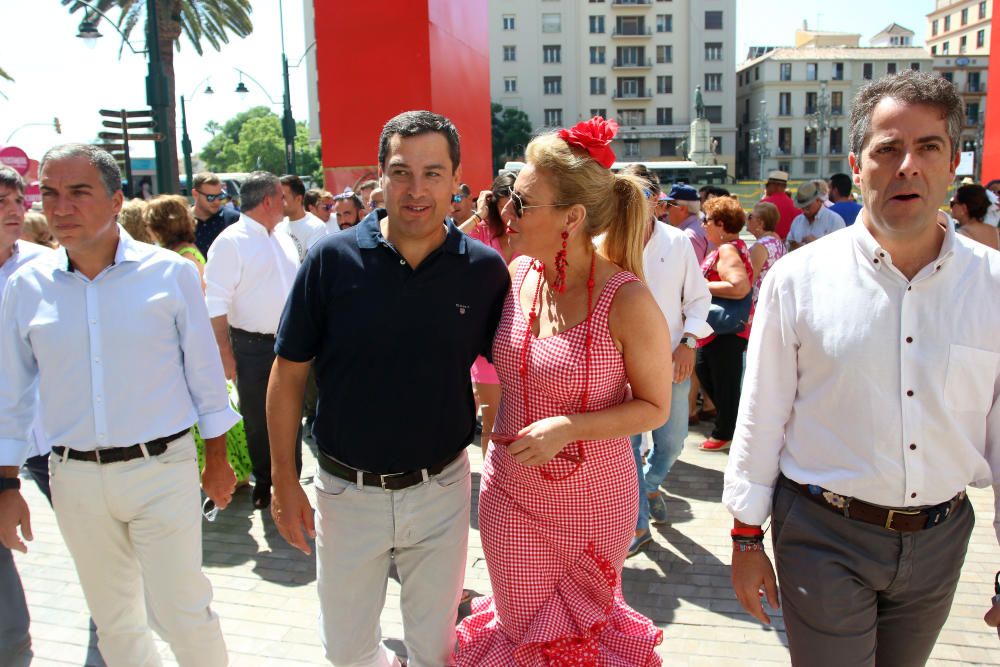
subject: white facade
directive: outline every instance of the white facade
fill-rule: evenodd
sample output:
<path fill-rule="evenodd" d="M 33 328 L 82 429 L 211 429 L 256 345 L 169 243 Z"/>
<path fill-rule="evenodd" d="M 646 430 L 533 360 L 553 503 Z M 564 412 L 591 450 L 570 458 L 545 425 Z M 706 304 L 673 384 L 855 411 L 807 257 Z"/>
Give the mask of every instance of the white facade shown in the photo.
<path fill-rule="evenodd" d="M 793 179 L 828 178 L 832 173 L 849 172 L 849 116 L 851 104 L 859 88 L 870 80 L 908 68 L 932 71 L 934 62 L 923 48 L 833 47 L 775 49 L 737 67 L 737 112 L 739 121 L 737 178 L 758 179 L 760 174 L 775 169 L 787 171 Z M 766 104 L 769 157 L 764 160 L 763 169 L 751 139 L 761 108 L 762 99 Z M 815 121 L 825 91 L 829 103 L 828 130 L 820 137 L 809 125 Z"/>
<path fill-rule="evenodd" d="M 735 75 L 731 63 L 735 60 L 735 0 L 490 0 L 490 34 L 491 100 L 526 112 L 535 129 L 568 126 L 597 114 L 616 119 L 622 127 L 613 146 L 619 160 L 685 160 L 690 123 L 695 117 L 695 88 L 700 85 L 707 115 L 712 122 L 712 135 L 720 141 L 716 160 L 734 173 L 736 144 Z"/>

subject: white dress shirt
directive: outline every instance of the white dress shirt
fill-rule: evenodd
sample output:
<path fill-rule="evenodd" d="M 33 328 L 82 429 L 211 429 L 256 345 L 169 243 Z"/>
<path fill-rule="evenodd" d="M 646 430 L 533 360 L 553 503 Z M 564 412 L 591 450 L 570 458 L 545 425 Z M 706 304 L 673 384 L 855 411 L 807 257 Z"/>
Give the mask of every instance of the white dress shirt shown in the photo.
<path fill-rule="evenodd" d="M 844 220 L 839 214 L 825 207 L 820 207 L 814 220 L 810 222 L 803 212 L 793 219 L 787 238 L 788 242 L 802 243 L 806 237 L 812 236 L 817 239 L 846 227 Z"/>
<path fill-rule="evenodd" d="M 275 229 L 289 235 L 296 247 L 300 263 L 303 261 L 309 249 L 320 239 L 328 233 L 326 225 L 317 217 L 311 213 L 307 212 L 303 218 L 291 221 L 287 218 L 278 225 Z"/>
<path fill-rule="evenodd" d="M 3 299 L 3 288 L 14 271 L 30 261 L 51 255 L 55 252 L 48 247 L 16 239 L 12 255 L 0 268 L 0 309 L 2 309 Z M 40 401 L 38 399 L 36 386 L 35 416 L 29 434 L 29 447 L 28 456 L 36 456 L 48 453 L 51 448 L 44 435 L 41 419 Z"/>
<path fill-rule="evenodd" d="M 205 296 L 210 317 L 227 316 L 230 326 L 250 332 L 275 335 L 284 305 L 293 283 L 299 265 L 298 252 L 288 234 L 275 231 L 269 233 L 264 226 L 243 213 L 240 220 L 226 228 L 216 239 L 210 248 L 204 272 L 206 287 Z"/>
<path fill-rule="evenodd" d="M 71 268 L 64 248 L 20 268 L 6 284 L 0 321 L 0 428 L 0 465 L 21 465 L 28 451 L 28 434 L 34 411 L 33 385 L 37 378 L 43 411 L 43 427 L 49 442 L 80 450 L 125 446 L 176 433 L 196 423 L 206 439 L 224 434 L 240 417 L 230 406 L 221 360 L 204 304 L 197 269 L 191 262 L 173 252 L 135 241 L 119 226 L 120 238 L 113 263 L 91 280 Z"/>
<path fill-rule="evenodd" d="M 908 281 L 859 218 L 859 223 L 786 256 L 770 270 L 762 286 L 750 339 L 737 426 L 725 476 L 723 503 L 739 521 L 758 526 L 769 515 L 774 485 L 779 472 L 798 483 L 815 484 L 839 494 L 888 507 L 933 505 L 946 501 L 967 486 L 1000 488 L 1000 261 L 999 253 L 947 230 L 939 257 Z"/>
<path fill-rule="evenodd" d="M 695 251 L 686 233 L 662 222 L 654 221 L 653 232 L 643 251 L 643 267 L 647 285 L 667 320 L 671 336 L 671 350 L 676 349 L 685 331 L 700 339 L 714 332 L 706 320 L 711 304 L 711 296 L 697 261 Z"/>

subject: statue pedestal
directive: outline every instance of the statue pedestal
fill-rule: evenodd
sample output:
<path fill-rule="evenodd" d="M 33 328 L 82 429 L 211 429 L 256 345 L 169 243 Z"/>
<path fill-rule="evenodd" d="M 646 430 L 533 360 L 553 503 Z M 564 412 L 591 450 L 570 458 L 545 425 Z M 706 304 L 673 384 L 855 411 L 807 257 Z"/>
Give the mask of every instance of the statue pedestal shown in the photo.
<path fill-rule="evenodd" d="M 690 125 L 690 131 L 688 159 L 699 165 L 710 165 L 715 163 L 715 156 L 711 146 L 711 122 L 704 118 L 700 118 L 692 121 Z"/>

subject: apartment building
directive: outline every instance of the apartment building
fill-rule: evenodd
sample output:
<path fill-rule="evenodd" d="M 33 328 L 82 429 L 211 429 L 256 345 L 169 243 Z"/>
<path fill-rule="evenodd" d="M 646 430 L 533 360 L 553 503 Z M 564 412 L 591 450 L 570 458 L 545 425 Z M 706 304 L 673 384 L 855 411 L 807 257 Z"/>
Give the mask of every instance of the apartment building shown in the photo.
<path fill-rule="evenodd" d="M 858 89 L 869 81 L 907 68 L 932 72 L 933 60 L 924 48 L 903 46 L 875 47 L 858 47 L 860 35 L 841 34 L 839 39 L 826 32 L 822 41 L 825 46 L 774 48 L 752 58 L 737 66 L 737 178 L 754 179 L 772 169 L 780 169 L 789 173 L 793 179 L 828 177 L 833 173 L 848 171 L 850 105 Z M 769 155 L 761 166 L 757 140 L 765 136 Z M 757 130 L 758 120 L 763 110 L 766 117 L 765 131 Z M 900 38 L 909 30 L 893 31 Z M 841 46 L 829 46 L 839 41 Z"/>
<path fill-rule="evenodd" d="M 734 172 L 736 147 L 735 75 L 735 0 L 490 0 L 490 33 L 491 97 L 494 102 L 525 111 L 536 130 L 572 125 L 596 114 L 615 119 L 622 125 L 613 147 L 620 160 L 665 160 L 686 159 L 690 123 L 695 117 L 695 87 L 701 87 L 705 111 L 718 146 L 716 161 Z"/>
<path fill-rule="evenodd" d="M 961 150 L 966 151 L 975 151 L 979 130 L 983 123 L 985 108 L 993 0 L 936 0 L 934 10 L 927 15 L 927 27 L 926 44 L 934 59 L 934 70 L 956 85 L 963 99 L 965 110 L 961 139 Z"/>

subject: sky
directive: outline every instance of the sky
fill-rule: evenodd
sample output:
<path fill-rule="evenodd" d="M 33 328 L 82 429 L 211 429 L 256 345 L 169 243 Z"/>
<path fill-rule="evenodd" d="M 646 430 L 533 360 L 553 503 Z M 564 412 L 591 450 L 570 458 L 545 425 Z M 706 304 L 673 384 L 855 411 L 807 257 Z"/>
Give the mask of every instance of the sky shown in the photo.
<path fill-rule="evenodd" d="M 146 57 L 126 50 L 119 56 L 120 37 L 105 21 L 99 26 L 103 36 L 92 49 L 75 36 L 83 12 L 71 14 L 56 0 L 0 0 L 5 29 L 0 40 L 0 65 L 16 82 L 0 81 L 0 145 L 17 145 L 37 159 L 50 145 L 65 141 L 92 142 L 100 128 L 99 108 L 145 109 Z M 174 62 L 178 97 L 183 94 L 187 102 L 188 128 L 196 154 L 211 135 L 203 130 L 210 119 L 222 123 L 239 112 L 258 105 L 270 105 L 270 99 L 251 81 L 245 80 L 251 92 L 243 101 L 234 91 L 239 80 L 238 67 L 260 82 L 272 99 L 280 103 L 282 94 L 279 16 L 279 0 L 253 0 L 254 33 L 244 39 L 234 38 L 217 53 L 206 43 L 204 56 L 200 58 L 183 36 Z M 933 9 L 934 0 L 795 0 L 736 0 L 737 60 L 743 60 L 750 45 L 793 45 L 795 31 L 806 19 L 811 29 L 861 33 L 863 46 L 869 38 L 894 21 L 915 31 L 915 44 L 923 45 L 927 13 Z M 305 50 L 302 0 L 284 0 L 285 43 L 290 65 L 299 60 Z M 308 119 L 305 64 L 290 73 L 292 113 L 300 120 Z M 138 156 L 152 156 L 152 142 L 141 142 L 134 152 Z M 144 49 L 143 31 L 136 29 L 131 40 L 137 51 Z M 51 124 L 54 117 L 61 119 L 62 135 L 57 135 Z M 205 84 L 210 83 L 216 94 L 204 95 Z M 280 114 L 280 104 L 272 107 Z"/>

